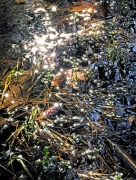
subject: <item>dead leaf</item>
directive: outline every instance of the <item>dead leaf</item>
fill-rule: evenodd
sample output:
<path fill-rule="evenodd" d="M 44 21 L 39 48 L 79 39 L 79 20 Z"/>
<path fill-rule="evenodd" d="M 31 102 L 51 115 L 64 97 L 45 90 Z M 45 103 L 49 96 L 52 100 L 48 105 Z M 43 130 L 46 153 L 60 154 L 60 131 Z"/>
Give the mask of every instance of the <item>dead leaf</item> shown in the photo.
<path fill-rule="evenodd" d="M 90 14 L 92 14 L 96 9 L 93 3 L 84 1 L 80 1 L 82 2 L 74 2 L 72 3 L 76 6 L 72 6 L 71 10 L 69 11 L 72 12 L 82 12 L 84 10 L 88 10 L 86 11 Z"/>
<path fill-rule="evenodd" d="M 55 87 L 59 87 L 61 85 L 65 78 L 64 73 L 59 74 L 61 75 L 56 75 L 52 81 L 51 80 L 51 85 Z"/>
<path fill-rule="evenodd" d="M 10 83 L 8 90 L 6 92 L 8 95 L 8 97 L 4 97 L 3 101 L 0 101 L 0 109 L 4 108 L 8 108 L 10 110 L 24 103 L 25 102 L 29 92 L 28 91 L 32 84 L 33 84 L 32 79 L 32 77 L 33 73 L 31 76 L 32 71 L 31 69 L 27 71 L 25 71 L 24 70 L 23 75 L 20 76 L 17 83 L 14 82 L 14 81 Z"/>
<path fill-rule="evenodd" d="M 0 116 L 0 125 L 5 124 L 6 123 L 6 119 Z"/>
<path fill-rule="evenodd" d="M 59 87 L 64 81 L 65 80 L 67 80 L 67 84 L 68 84 L 74 88 L 74 87 L 77 88 L 74 83 L 73 80 L 77 79 L 78 80 L 84 81 L 88 78 L 86 78 L 84 72 L 78 71 L 74 71 L 73 69 L 69 69 L 64 72 L 59 73 L 61 74 L 55 76 L 51 83 L 51 85 L 55 87 Z"/>
<path fill-rule="evenodd" d="M 134 115 L 130 116 L 128 119 L 129 123 L 132 123 L 134 121 L 135 117 Z"/>
<path fill-rule="evenodd" d="M 15 0 L 16 3 L 23 3 L 21 2 L 25 3 L 27 1 L 25 0 Z"/>
<path fill-rule="evenodd" d="M 84 73 L 82 72 L 77 72 L 77 78 L 82 81 L 84 81 L 88 78 L 86 78 Z"/>
<path fill-rule="evenodd" d="M 75 71 L 72 69 L 68 70 L 65 72 L 65 74 L 66 78 L 70 80 L 74 80 L 76 78 L 82 81 L 85 81 L 86 79 L 84 72 L 79 71 Z"/>
<path fill-rule="evenodd" d="M 84 81 L 86 80 L 85 74 L 84 73 L 79 71 L 75 72 L 71 69 L 69 71 L 68 69 L 65 73 L 66 78 L 67 80 L 67 84 L 73 88 L 76 89 L 78 89 L 77 83 L 72 80 L 76 80 L 74 79 Z"/>
<path fill-rule="evenodd" d="M 71 81 L 68 81 L 67 84 L 71 87 L 75 89 L 79 89 L 80 88 L 76 85 L 77 84 Z"/>
<path fill-rule="evenodd" d="M 41 112 L 40 111 L 39 116 L 36 117 L 35 120 L 39 120 L 43 119 L 45 115 L 43 114 L 45 113 Z"/>

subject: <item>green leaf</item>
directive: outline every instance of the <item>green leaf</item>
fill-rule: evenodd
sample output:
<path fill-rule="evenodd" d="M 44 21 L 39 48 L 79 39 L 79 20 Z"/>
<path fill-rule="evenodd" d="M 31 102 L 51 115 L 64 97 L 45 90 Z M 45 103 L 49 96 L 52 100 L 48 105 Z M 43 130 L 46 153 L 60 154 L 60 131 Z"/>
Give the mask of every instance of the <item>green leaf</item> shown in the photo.
<path fill-rule="evenodd" d="M 4 84 L 3 83 L 3 81 L 0 81 L 0 85 Z"/>
<path fill-rule="evenodd" d="M 45 145 L 44 150 L 45 155 L 47 155 L 51 152 L 49 152 L 49 148 L 50 147 L 46 146 Z"/>

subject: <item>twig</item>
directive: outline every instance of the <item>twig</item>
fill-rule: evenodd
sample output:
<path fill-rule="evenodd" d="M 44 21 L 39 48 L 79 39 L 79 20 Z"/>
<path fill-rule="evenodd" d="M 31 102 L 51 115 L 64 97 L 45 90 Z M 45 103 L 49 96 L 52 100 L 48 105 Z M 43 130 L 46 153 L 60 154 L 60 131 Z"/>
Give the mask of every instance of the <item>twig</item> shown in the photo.
<path fill-rule="evenodd" d="M 135 172 L 136 174 L 136 163 L 132 161 L 132 159 L 128 156 L 126 152 L 123 151 L 125 150 L 123 150 L 119 147 L 120 146 L 116 144 L 108 138 L 105 139 L 110 143 L 110 144 L 116 148 L 117 152 L 125 162 L 129 165 L 130 165 L 130 166 Z"/>
<path fill-rule="evenodd" d="M 0 164 L 0 168 L 1 167 L 10 173 L 14 176 L 17 176 L 14 174 L 6 168 Z M 1 175 L 1 174 L 0 173 L 0 175 Z"/>

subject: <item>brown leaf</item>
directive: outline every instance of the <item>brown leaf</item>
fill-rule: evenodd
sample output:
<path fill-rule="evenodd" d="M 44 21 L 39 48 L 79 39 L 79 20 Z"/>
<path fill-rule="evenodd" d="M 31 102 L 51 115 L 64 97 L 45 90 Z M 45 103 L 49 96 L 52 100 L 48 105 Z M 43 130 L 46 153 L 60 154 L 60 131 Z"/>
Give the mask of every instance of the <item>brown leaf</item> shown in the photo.
<path fill-rule="evenodd" d="M 67 80 L 67 84 L 73 88 L 76 89 L 78 89 L 77 83 L 72 80 L 78 79 L 77 80 L 85 81 L 86 79 L 85 74 L 84 73 L 79 71 L 75 72 L 71 69 L 69 71 L 68 69 L 65 73 L 65 74 Z"/>
<path fill-rule="evenodd" d="M 43 119 L 45 115 L 44 116 L 44 112 L 40 112 L 39 116 L 36 117 L 35 120 L 39 120 Z"/>
<path fill-rule="evenodd" d="M 128 119 L 129 123 L 132 123 L 134 121 L 135 117 L 134 115 L 130 116 Z"/>
<path fill-rule="evenodd" d="M 77 78 L 82 81 L 84 81 L 88 78 L 86 78 L 84 73 L 79 71 L 78 73 L 77 71 Z"/>
<path fill-rule="evenodd" d="M 55 76 L 51 83 L 51 85 L 55 87 L 59 87 L 63 82 L 66 78 L 67 82 L 67 84 L 70 84 L 68 85 L 75 87 L 73 86 L 77 87 L 72 83 L 74 82 L 70 82 L 77 78 L 77 80 L 85 81 L 87 78 L 85 76 L 84 72 L 78 71 L 74 71 L 73 69 L 69 69 L 64 72 L 60 73 L 60 74 Z"/>
<path fill-rule="evenodd" d="M 6 123 L 6 119 L 0 116 L 0 125 L 5 124 Z"/>
<path fill-rule="evenodd" d="M 79 71 L 75 71 L 72 69 L 68 70 L 65 72 L 65 74 L 66 78 L 70 80 L 74 80 L 76 78 L 80 80 L 85 81 L 86 79 L 84 72 Z"/>
<path fill-rule="evenodd" d="M 15 0 L 16 3 L 22 3 L 23 1 L 23 3 L 27 1 L 25 0 Z"/>
<path fill-rule="evenodd" d="M 56 75 L 52 81 L 51 80 L 51 85 L 55 87 L 59 87 L 61 85 L 65 78 L 64 73 L 59 74 L 61 75 Z"/>
<path fill-rule="evenodd" d="M 78 89 L 78 86 L 76 85 L 77 84 L 71 81 L 68 81 L 67 84 L 73 88 L 76 89 Z"/>
<path fill-rule="evenodd" d="M 86 11 L 90 14 L 92 14 L 96 9 L 93 3 L 84 1 L 80 1 L 82 2 L 73 2 L 74 5 L 76 5 L 72 7 L 70 11 L 71 12 L 82 12 L 84 10 L 88 10 Z"/>
<path fill-rule="evenodd" d="M 28 91 L 30 87 L 31 87 L 33 83 L 32 80 L 32 76 L 34 74 L 31 69 L 27 71 L 24 71 L 22 75 L 18 78 L 18 82 L 16 84 L 15 82 L 17 81 L 14 81 L 10 83 L 8 88 L 6 92 L 8 95 L 8 97 L 4 97 L 4 99 L 0 101 L 0 109 L 4 108 L 8 108 L 10 110 L 24 103 L 25 102 L 29 92 Z M 5 76 L 4 82 L 6 82 L 7 77 L 8 79 L 8 74 L 6 78 Z M 30 74 L 32 73 L 32 75 Z"/>

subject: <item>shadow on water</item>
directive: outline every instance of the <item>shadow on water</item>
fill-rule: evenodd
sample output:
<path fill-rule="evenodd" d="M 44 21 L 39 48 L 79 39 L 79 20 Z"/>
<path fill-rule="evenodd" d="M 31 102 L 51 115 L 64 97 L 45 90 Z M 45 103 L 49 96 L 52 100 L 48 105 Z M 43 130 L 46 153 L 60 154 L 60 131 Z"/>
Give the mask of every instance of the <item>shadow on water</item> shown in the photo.
<path fill-rule="evenodd" d="M 29 32 L 29 21 L 27 25 L 24 23 L 27 21 L 28 17 L 27 18 L 27 13 L 33 16 L 33 12 L 32 14 L 29 12 L 29 13 L 27 8 L 31 7 L 23 3 L 17 4 L 14 0 L 10 0 L 8 1 L 1 1 L 0 4 L 0 59 L 4 59 L 4 60 L 9 58 L 16 59 L 24 53 L 25 53 L 23 48 L 21 44 L 22 40 L 28 40 L 28 41 L 33 38 Z"/>

